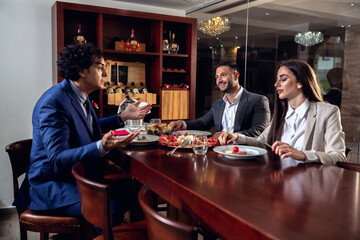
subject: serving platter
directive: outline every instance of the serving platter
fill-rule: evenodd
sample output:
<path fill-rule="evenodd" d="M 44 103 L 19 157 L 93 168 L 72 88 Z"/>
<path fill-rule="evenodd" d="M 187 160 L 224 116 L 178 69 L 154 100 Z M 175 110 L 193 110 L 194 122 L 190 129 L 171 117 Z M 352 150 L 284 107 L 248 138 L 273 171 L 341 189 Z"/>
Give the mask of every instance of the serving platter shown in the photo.
<path fill-rule="evenodd" d="M 171 133 L 175 135 L 178 133 L 183 134 L 185 134 L 186 133 L 190 135 L 201 136 L 209 136 L 213 135 L 211 133 L 207 131 L 195 130 L 179 130 Z"/>
<path fill-rule="evenodd" d="M 268 152 L 265 149 L 251 146 L 237 145 L 227 145 L 223 146 L 218 146 L 213 149 L 216 152 L 223 155 L 227 158 L 231 160 L 235 160 L 248 159 L 255 158 L 259 156 L 265 155 Z M 228 151 L 232 151 L 232 150 L 235 146 L 238 147 L 239 151 L 247 152 L 246 153 L 246 155 L 242 155 L 230 153 L 225 153 Z"/>
<path fill-rule="evenodd" d="M 167 140 L 168 137 L 174 137 L 180 132 L 173 133 L 168 135 L 164 134 L 159 137 L 159 144 L 164 146 L 173 148 L 179 146 L 182 142 L 184 140 L 177 140 L 176 142 L 170 141 Z M 192 149 L 192 142 L 196 136 L 191 136 L 193 134 L 188 134 L 190 133 L 189 132 L 185 132 L 190 136 L 187 137 L 191 137 L 193 138 L 189 138 L 190 142 L 190 144 L 185 147 L 180 147 L 178 148 L 188 149 Z M 208 138 L 208 147 L 213 147 L 218 145 L 218 141 L 215 139 L 214 138 L 214 142 L 210 142 L 210 138 Z M 186 133 L 181 133 L 184 134 Z"/>

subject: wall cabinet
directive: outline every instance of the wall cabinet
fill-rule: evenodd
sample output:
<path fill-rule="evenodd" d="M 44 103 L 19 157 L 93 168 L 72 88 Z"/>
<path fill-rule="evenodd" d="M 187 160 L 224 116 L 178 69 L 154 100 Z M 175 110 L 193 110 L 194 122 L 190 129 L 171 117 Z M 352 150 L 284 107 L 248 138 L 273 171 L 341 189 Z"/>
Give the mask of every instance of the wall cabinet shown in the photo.
<path fill-rule="evenodd" d="M 52 8 L 53 32 L 53 68 L 55 83 L 64 80 L 58 76 L 56 64 L 57 56 L 57 52 L 61 51 L 65 46 L 73 42 L 73 38 L 77 31 L 78 24 L 82 25 L 82 31 L 88 41 L 98 46 L 103 52 L 106 60 L 126 62 L 140 62 L 145 64 L 145 76 L 146 86 L 150 92 L 156 93 L 157 100 L 152 109 L 152 117 L 162 117 L 163 102 L 162 95 L 163 87 L 166 83 L 170 85 L 183 83 L 191 86 L 188 90 L 188 98 L 185 104 L 188 104 L 188 114 L 174 114 L 174 117 L 168 116 L 166 120 L 176 119 L 175 116 L 187 116 L 187 119 L 195 119 L 196 70 L 197 24 L 196 19 L 192 18 L 173 16 L 126 10 L 70 3 L 60 2 L 56 2 Z M 139 42 L 145 44 L 145 52 L 132 52 L 115 50 L 115 41 L 127 40 L 131 33 L 131 29 L 135 29 L 135 35 Z M 91 97 L 97 101 L 99 106 L 99 117 L 105 117 L 116 112 L 118 106 L 107 105 L 105 90 L 101 90 L 92 94 Z M 176 34 L 176 41 L 179 45 L 179 50 L 177 54 L 170 54 L 163 51 L 163 39 L 168 38 L 169 31 Z M 170 86 L 166 91 L 172 90 Z"/>

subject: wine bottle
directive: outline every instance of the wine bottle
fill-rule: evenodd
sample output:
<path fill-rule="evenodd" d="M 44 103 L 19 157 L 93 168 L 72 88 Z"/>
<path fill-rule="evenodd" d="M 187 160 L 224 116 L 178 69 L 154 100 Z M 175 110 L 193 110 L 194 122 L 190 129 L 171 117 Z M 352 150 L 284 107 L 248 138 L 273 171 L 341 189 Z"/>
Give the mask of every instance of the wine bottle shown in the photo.
<path fill-rule="evenodd" d="M 144 94 L 147 94 L 148 92 L 148 88 L 147 90 L 146 85 L 145 87 L 143 82 L 140 83 L 141 88 L 140 92 Z"/>
<path fill-rule="evenodd" d="M 81 24 L 78 25 L 78 30 L 75 36 L 74 37 L 74 41 L 75 43 L 79 43 L 81 44 L 86 42 L 85 36 L 84 35 L 81 30 Z"/>
<path fill-rule="evenodd" d="M 163 37 L 164 39 L 163 38 L 163 43 L 162 47 L 163 45 L 162 49 L 163 47 L 163 52 L 167 52 L 168 50 L 169 40 L 168 40 L 166 35 L 166 31 L 164 31 Z"/>
<path fill-rule="evenodd" d="M 185 83 L 181 83 L 179 87 L 188 89 L 191 87 L 189 85 Z"/>
<path fill-rule="evenodd" d="M 131 82 L 132 89 L 131 89 L 133 94 L 139 94 L 139 89 L 135 86 L 134 82 Z"/>
<path fill-rule="evenodd" d="M 124 102 L 121 107 L 121 111 L 123 111 L 131 104 L 135 102 L 135 100 L 134 100 L 130 97 L 130 93 L 127 91 L 125 91 L 125 98 Z"/>
<path fill-rule="evenodd" d="M 180 44 L 176 43 L 175 38 L 175 33 L 173 33 L 172 36 L 171 40 L 168 46 L 168 53 L 175 53 L 175 55 L 178 51 L 179 49 L 179 45 Z"/>
<path fill-rule="evenodd" d="M 128 92 L 130 95 L 131 91 L 130 87 L 127 86 L 129 85 L 125 85 L 125 88 L 123 90 L 124 93 Z"/>
<path fill-rule="evenodd" d="M 129 51 L 137 51 L 139 48 L 139 41 L 135 38 L 134 29 L 131 30 L 131 35 L 129 39 L 128 39 L 126 43 L 127 49 Z"/>
<path fill-rule="evenodd" d="M 123 93 L 123 92 L 121 88 L 122 87 L 118 87 L 115 89 L 115 93 Z"/>

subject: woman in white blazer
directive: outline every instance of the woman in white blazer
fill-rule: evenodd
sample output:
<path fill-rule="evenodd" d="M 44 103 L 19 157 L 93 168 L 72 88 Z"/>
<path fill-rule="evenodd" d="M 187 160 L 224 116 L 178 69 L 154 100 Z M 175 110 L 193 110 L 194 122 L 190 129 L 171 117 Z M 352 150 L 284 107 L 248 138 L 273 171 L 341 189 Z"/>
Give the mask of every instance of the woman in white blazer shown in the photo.
<path fill-rule="evenodd" d="M 274 115 L 271 123 L 258 138 L 247 137 L 241 134 L 237 133 L 224 132 L 219 138 L 220 144 L 227 144 L 231 143 L 240 144 L 246 144 L 254 146 L 265 146 L 261 143 L 267 142 L 273 151 L 282 158 L 289 157 L 300 161 L 309 162 L 319 162 L 333 165 L 338 161 L 346 161 L 345 152 L 345 135 L 342 129 L 339 107 L 323 102 L 322 95 L 313 70 L 306 62 L 299 60 L 289 60 L 282 63 L 278 70 L 275 84 L 277 95 L 275 99 Z"/>

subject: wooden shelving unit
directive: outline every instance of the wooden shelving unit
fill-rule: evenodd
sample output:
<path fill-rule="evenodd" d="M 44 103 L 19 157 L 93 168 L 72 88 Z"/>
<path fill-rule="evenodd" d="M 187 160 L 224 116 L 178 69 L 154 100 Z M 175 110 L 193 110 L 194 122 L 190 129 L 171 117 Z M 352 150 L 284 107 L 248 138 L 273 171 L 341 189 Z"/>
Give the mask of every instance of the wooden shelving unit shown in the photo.
<path fill-rule="evenodd" d="M 67 45 L 73 43 L 73 37 L 76 33 L 78 24 L 82 24 L 82 31 L 88 41 L 98 46 L 103 52 L 106 60 L 133 62 L 138 62 L 145 63 L 146 79 L 146 86 L 150 92 L 157 94 L 157 104 L 153 104 L 152 116 L 162 117 L 162 92 L 161 88 L 165 83 L 170 84 L 175 84 L 184 83 L 190 86 L 188 104 L 188 119 L 195 119 L 196 71 L 197 33 L 196 29 L 197 25 L 196 19 L 134 11 L 79 4 L 60 2 L 55 2 L 52 8 L 53 40 L 53 58 L 54 78 L 58 82 L 64 80 L 58 76 L 56 64 L 57 57 L 56 53 L 60 51 Z M 135 35 L 138 40 L 146 45 L 146 52 L 132 52 L 115 50 L 115 41 L 126 40 L 130 37 L 131 29 L 135 29 Z M 170 32 L 176 33 L 176 40 L 180 46 L 178 54 L 169 54 L 162 51 L 163 32 Z M 99 117 L 105 117 L 116 111 L 117 107 L 111 106 L 106 104 L 104 90 L 91 95 L 99 103 Z"/>

